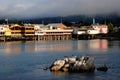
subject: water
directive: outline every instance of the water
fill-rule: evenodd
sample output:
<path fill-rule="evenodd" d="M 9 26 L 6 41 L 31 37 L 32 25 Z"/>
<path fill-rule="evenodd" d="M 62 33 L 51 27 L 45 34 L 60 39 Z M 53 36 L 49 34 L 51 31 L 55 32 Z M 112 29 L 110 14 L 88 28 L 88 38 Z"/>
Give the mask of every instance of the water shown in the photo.
<path fill-rule="evenodd" d="M 20 41 L 16 42 L 12 42 L 0 43 L 0 80 L 119 80 L 120 76 L 120 41 L 113 41 L 101 40 L 97 39 L 97 40 L 78 40 L 71 41 L 73 40 L 67 41 L 42 41 L 36 42 L 32 41 L 22 42 Z M 64 56 L 73 56 L 71 55 L 75 55 L 79 57 L 83 55 L 88 56 L 94 56 L 95 58 L 95 65 L 97 66 L 101 65 L 106 64 L 109 66 L 109 70 L 107 72 L 103 72 L 95 70 L 95 72 L 93 73 L 79 73 L 51 72 L 48 70 L 43 70 L 44 67 L 49 67 L 55 59 L 63 59 Z"/>

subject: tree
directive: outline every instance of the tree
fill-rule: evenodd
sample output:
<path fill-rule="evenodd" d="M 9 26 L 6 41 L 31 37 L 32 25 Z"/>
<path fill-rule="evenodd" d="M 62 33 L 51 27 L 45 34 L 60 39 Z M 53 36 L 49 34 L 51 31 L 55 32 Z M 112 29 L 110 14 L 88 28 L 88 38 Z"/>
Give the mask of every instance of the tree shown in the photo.
<path fill-rule="evenodd" d="M 108 23 L 108 26 L 109 32 L 112 32 L 114 28 L 114 25 L 112 23 Z"/>

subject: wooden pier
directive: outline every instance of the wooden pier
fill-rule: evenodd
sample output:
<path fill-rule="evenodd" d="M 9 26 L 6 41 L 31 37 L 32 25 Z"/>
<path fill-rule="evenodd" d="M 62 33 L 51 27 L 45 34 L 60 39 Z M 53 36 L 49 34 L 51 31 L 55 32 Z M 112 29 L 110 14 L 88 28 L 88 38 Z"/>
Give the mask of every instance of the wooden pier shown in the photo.
<path fill-rule="evenodd" d="M 40 35 L 38 36 L 34 36 L 20 37 L 16 37 L 4 36 L 0 36 L 0 40 L 1 42 L 10 41 L 31 41 L 29 40 L 34 41 L 39 41 L 44 40 L 42 41 L 53 40 L 72 40 L 72 36 L 70 35 Z"/>
<path fill-rule="evenodd" d="M 6 40 L 5 36 L 0 36 L 0 41 L 1 41 L 5 42 Z"/>
<path fill-rule="evenodd" d="M 72 38 L 72 36 L 70 35 L 38 35 L 40 36 L 36 36 L 35 39 L 36 40 L 40 41 L 41 40 L 71 40 Z"/>
<path fill-rule="evenodd" d="M 87 40 L 94 39 L 98 38 L 98 35 L 92 34 L 84 34 L 80 35 L 74 34 L 72 36 L 73 39 L 80 40 L 89 39 Z"/>
<path fill-rule="evenodd" d="M 56 40 L 86 40 L 95 39 L 99 38 L 99 35 L 87 35 L 83 34 L 85 35 L 40 35 L 34 36 L 36 35 L 32 36 L 20 37 L 3 36 L 0 36 L 0 41 L 4 42 L 7 41 L 43 41 Z"/>

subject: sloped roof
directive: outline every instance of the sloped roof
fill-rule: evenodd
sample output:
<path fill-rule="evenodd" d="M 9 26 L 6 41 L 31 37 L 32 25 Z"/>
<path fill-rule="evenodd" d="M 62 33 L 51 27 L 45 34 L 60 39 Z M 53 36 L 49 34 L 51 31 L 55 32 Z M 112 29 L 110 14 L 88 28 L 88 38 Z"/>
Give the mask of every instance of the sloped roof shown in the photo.
<path fill-rule="evenodd" d="M 46 26 L 51 26 L 60 28 L 64 29 L 62 28 L 66 28 L 68 27 L 61 23 L 51 23 L 53 24 L 49 24 Z"/>
<path fill-rule="evenodd" d="M 59 23 L 53 23 L 46 25 L 49 26 L 57 27 L 61 24 Z"/>
<path fill-rule="evenodd" d="M 10 28 L 17 27 L 21 28 L 23 27 L 18 24 L 10 24 L 9 26 Z"/>
<path fill-rule="evenodd" d="M 65 26 L 65 25 L 61 23 L 60 26 L 60 28 L 64 29 L 62 28 L 67 28 L 67 26 Z"/>

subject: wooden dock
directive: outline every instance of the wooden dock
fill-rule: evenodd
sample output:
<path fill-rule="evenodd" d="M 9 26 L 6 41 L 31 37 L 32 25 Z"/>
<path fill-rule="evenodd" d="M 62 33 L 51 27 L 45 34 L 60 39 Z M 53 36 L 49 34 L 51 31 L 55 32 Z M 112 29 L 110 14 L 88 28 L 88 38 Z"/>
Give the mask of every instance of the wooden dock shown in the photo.
<path fill-rule="evenodd" d="M 4 36 L 0 36 L 0 40 L 1 42 L 12 41 L 31 41 L 29 40 L 34 41 L 40 41 L 44 40 L 42 41 L 53 40 L 72 40 L 72 36 L 70 35 L 40 35 L 38 36 L 30 36 L 22 37 L 18 37 Z"/>
<path fill-rule="evenodd" d="M 70 35 L 38 35 L 40 36 L 36 36 L 35 39 L 36 40 L 40 41 L 41 40 L 71 40 L 72 38 L 72 36 Z"/>

